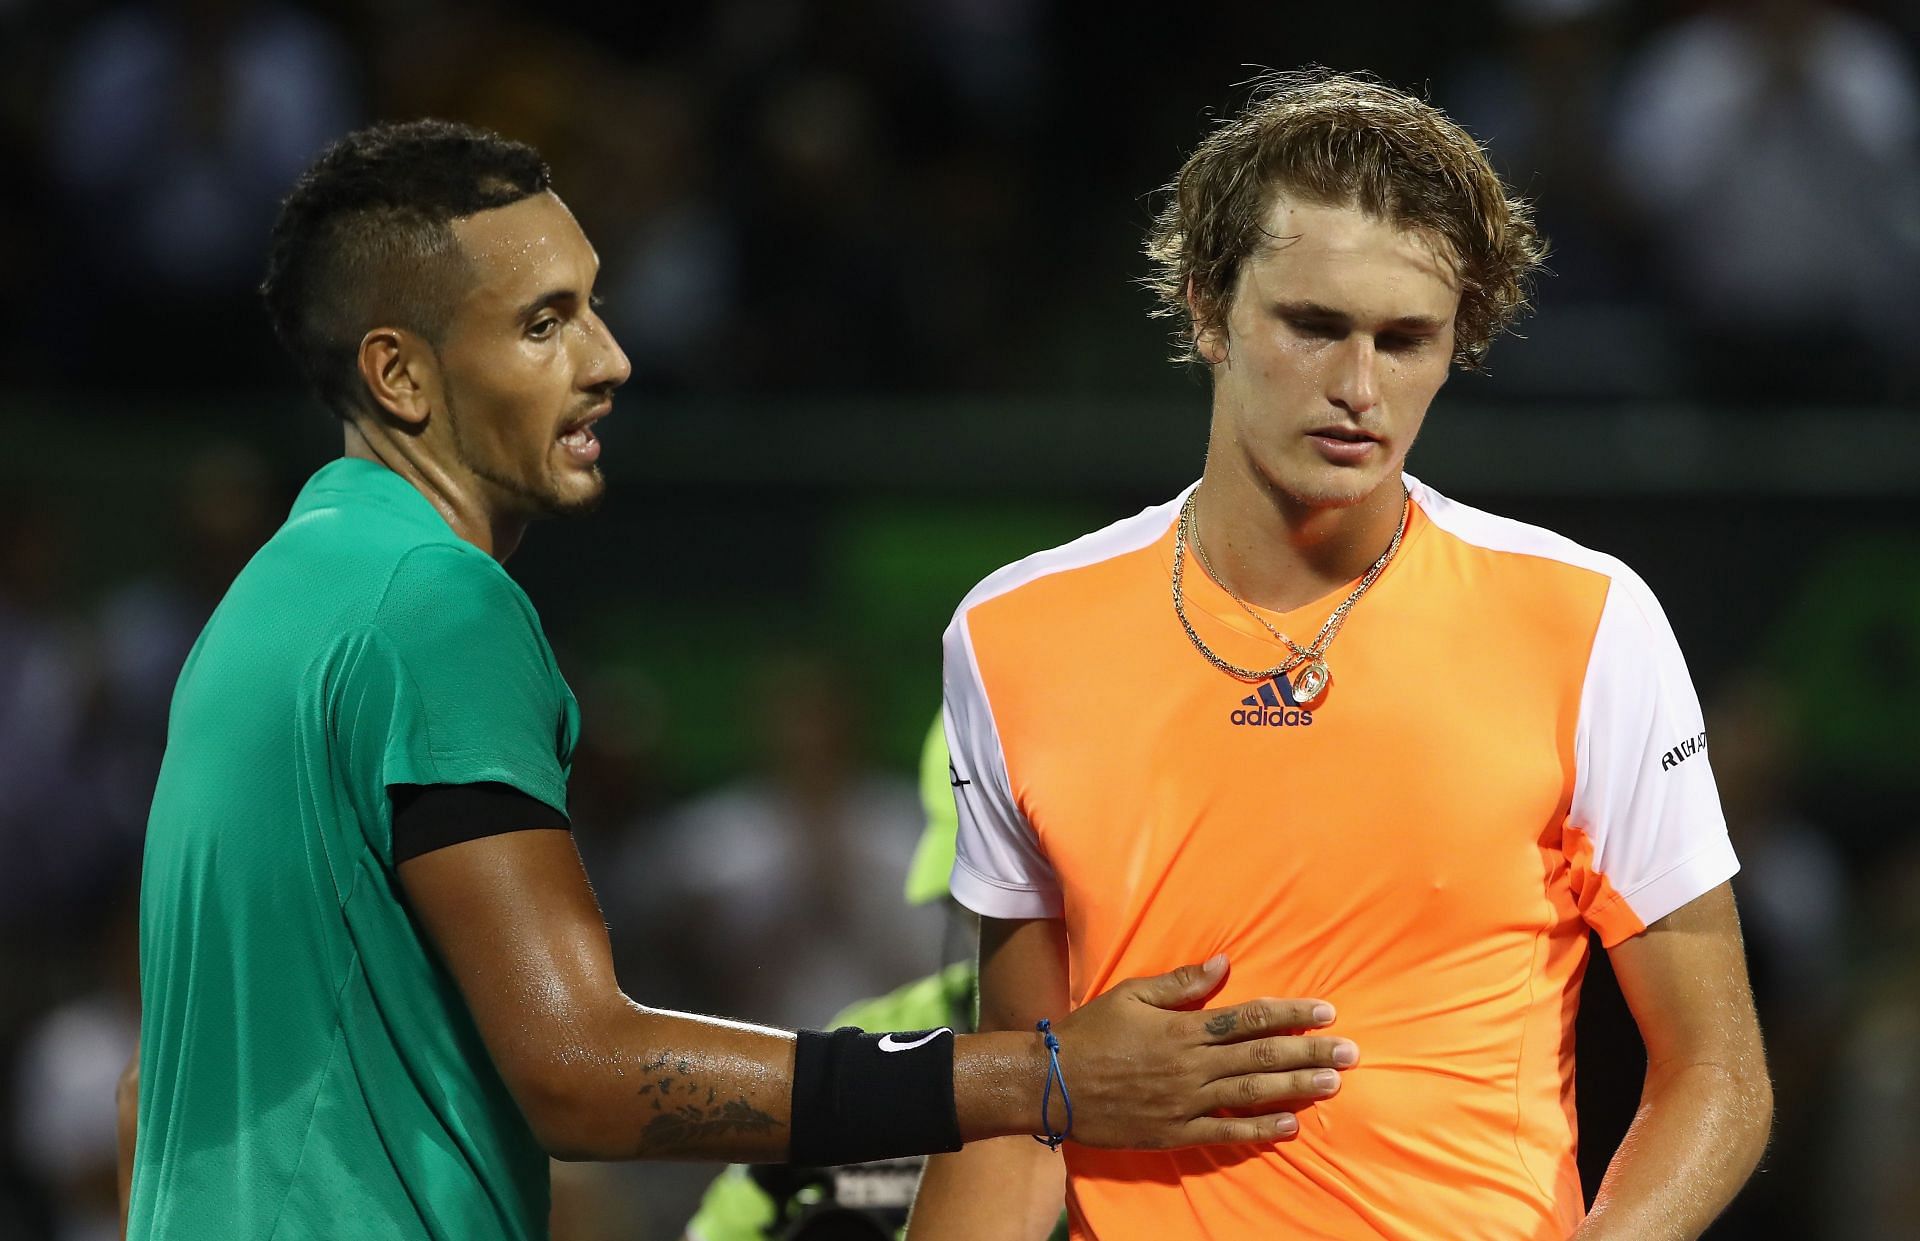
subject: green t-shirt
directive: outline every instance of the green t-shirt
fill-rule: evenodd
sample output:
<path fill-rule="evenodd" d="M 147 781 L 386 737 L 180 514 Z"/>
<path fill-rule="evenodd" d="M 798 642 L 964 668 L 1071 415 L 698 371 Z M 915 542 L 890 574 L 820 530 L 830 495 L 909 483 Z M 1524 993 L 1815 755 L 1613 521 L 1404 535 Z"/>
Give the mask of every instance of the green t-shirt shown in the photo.
<path fill-rule="evenodd" d="M 458 537 L 410 483 L 374 462 L 342 458 L 313 475 L 284 525 L 239 575 L 190 654 L 177 687 L 146 843 L 141 904 L 142 1043 L 139 1118 L 130 1236 L 145 1241 L 297 1241 L 352 1237 L 485 1241 L 545 1236 L 549 1202 L 548 1161 L 496 1071 L 460 995 L 407 911 L 393 866 L 389 785 L 501 782 L 562 810 L 579 714 L 527 597 L 494 560 Z"/>

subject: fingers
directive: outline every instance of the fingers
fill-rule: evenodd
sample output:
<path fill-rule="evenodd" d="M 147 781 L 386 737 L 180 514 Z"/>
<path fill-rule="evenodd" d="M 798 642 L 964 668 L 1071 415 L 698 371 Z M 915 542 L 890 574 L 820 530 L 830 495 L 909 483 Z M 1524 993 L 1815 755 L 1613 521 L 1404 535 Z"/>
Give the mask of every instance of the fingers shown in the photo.
<path fill-rule="evenodd" d="M 1359 1049 L 1351 1040 L 1330 1036 L 1272 1036 L 1216 1049 L 1213 1067 L 1220 1077 L 1317 1069 L 1345 1070 L 1359 1062 Z"/>
<path fill-rule="evenodd" d="M 1299 1134 L 1298 1118 L 1288 1112 L 1275 1115 L 1239 1118 L 1203 1116 L 1188 1122 L 1179 1129 L 1171 1145 L 1176 1147 L 1209 1144 L 1252 1143 L 1266 1143 L 1291 1140 Z"/>
<path fill-rule="evenodd" d="M 1156 976 L 1129 980 L 1112 989 L 1116 991 L 1126 990 L 1151 1005 L 1162 1008 L 1179 1008 L 1201 1000 L 1216 991 L 1225 978 L 1227 961 L 1224 954 L 1217 954 L 1204 963 L 1183 965 L 1170 972 Z"/>
<path fill-rule="evenodd" d="M 1272 1112 L 1279 1107 L 1300 1107 L 1338 1094 L 1341 1084 L 1341 1074 L 1331 1069 L 1320 1068 L 1261 1074 L 1248 1074 L 1222 1079 L 1213 1083 L 1208 1092 L 1212 1108 L 1249 1112 Z"/>
<path fill-rule="evenodd" d="M 1193 1014 L 1204 1042 L 1225 1043 L 1286 1031 L 1306 1030 L 1329 1025 L 1337 1015 L 1331 1005 L 1322 1000 L 1260 998 L 1229 1007 L 1206 1010 Z"/>

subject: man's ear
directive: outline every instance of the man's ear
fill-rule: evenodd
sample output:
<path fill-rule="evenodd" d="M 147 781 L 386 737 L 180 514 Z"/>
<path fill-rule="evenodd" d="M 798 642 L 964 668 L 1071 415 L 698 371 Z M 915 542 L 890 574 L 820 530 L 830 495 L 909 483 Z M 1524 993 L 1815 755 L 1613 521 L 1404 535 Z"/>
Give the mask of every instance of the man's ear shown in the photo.
<path fill-rule="evenodd" d="M 398 421 L 407 429 L 415 432 L 425 428 L 437 388 L 437 365 L 432 351 L 424 339 L 414 332 L 394 327 L 378 327 L 368 331 L 359 344 L 357 366 L 375 408 Z"/>
<path fill-rule="evenodd" d="M 1194 348 L 1201 360 L 1211 366 L 1225 362 L 1228 356 L 1227 339 L 1224 319 L 1219 320 L 1215 326 L 1201 327 L 1205 320 L 1191 276 L 1186 283 L 1185 300 L 1194 336 Z"/>

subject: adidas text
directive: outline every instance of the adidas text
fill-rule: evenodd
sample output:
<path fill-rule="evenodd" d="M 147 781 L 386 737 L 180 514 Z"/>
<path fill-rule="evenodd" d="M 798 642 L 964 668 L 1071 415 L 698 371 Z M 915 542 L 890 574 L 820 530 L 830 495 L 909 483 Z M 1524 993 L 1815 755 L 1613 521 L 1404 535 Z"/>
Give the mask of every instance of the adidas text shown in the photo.
<path fill-rule="evenodd" d="M 1241 707 L 1234 710 L 1229 717 L 1232 724 L 1243 726 L 1303 726 L 1312 724 L 1313 718 L 1311 711 L 1300 708 Z"/>
<path fill-rule="evenodd" d="M 1274 677 L 1260 684 L 1254 693 L 1241 699 L 1239 707 L 1230 713 L 1230 722 L 1236 726 L 1259 727 L 1281 727 L 1311 725 L 1313 719 L 1311 711 L 1300 707 L 1294 698 L 1291 686 L 1283 677 Z"/>

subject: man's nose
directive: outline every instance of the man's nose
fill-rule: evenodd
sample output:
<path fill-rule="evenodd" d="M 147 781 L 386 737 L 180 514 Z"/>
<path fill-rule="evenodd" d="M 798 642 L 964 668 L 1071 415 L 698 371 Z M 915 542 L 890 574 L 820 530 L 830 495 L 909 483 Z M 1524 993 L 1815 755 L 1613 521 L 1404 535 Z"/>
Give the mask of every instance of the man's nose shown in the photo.
<path fill-rule="evenodd" d="M 610 391 L 621 386 L 630 378 L 632 371 L 630 360 L 618 343 L 609 327 L 595 315 L 589 325 L 589 348 L 591 353 L 582 375 L 581 387 L 587 389 L 604 388 Z"/>
<path fill-rule="evenodd" d="M 1329 376 L 1328 401 L 1357 416 L 1366 414 L 1378 401 L 1377 375 L 1378 357 L 1373 341 L 1369 336 L 1356 334 L 1340 344 L 1340 354 Z"/>

